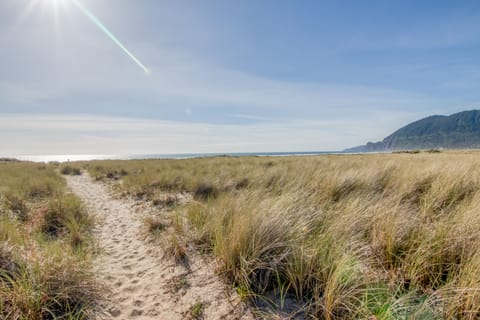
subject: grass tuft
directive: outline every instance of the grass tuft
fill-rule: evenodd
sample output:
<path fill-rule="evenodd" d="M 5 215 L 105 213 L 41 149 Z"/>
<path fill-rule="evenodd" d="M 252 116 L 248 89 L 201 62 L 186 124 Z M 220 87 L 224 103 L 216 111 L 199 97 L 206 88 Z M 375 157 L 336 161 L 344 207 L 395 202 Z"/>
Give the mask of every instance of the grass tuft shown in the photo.
<path fill-rule="evenodd" d="M 200 320 L 204 318 L 204 314 L 205 304 L 202 302 L 196 302 L 190 307 L 189 312 L 189 318 L 193 320 Z"/>
<path fill-rule="evenodd" d="M 60 170 L 61 174 L 66 175 L 81 175 L 81 173 L 82 173 L 80 168 L 71 166 L 69 165 L 64 165 Z"/>
<path fill-rule="evenodd" d="M 167 227 L 167 225 L 164 220 L 160 217 L 156 216 L 149 216 L 144 219 L 144 223 L 147 227 L 148 231 L 151 233 L 156 233 L 164 231 Z"/>

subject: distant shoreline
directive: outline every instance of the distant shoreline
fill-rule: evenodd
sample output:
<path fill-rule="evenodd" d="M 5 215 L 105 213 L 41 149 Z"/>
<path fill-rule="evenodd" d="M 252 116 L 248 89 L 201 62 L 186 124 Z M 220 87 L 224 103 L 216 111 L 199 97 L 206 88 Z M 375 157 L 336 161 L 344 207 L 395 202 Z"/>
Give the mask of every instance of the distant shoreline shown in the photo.
<path fill-rule="evenodd" d="M 24 161 L 41 162 L 60 162 L 79 161 L 102 160 L 131 160 L 154 159 L 187 159 L 196 158 L 219 157 L 244 157 L 261 156 L 265 157 L 288 156 L 309 156 L 335 154 L 344 154 L 344 152 L 338 151 L 305 151 L 301 152 L 249 152 L 227 153 L 193 153 L 171 154 L 138 154 L 116 155 L 16 155 L 5 157 L 11 159 L 16 159 Z"/>

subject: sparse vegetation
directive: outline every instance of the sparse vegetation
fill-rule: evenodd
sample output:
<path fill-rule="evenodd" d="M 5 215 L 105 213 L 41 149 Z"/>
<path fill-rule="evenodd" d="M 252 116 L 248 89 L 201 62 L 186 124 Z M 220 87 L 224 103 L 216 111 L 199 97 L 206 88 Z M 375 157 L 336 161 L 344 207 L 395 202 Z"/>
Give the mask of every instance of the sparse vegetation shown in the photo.
<path fill-rule="evenodd" d="M 75 196 L 66 193 L 64 180 L 49 166 L 30 163 L 14 162 L 0 163 L 0 319 L 30 319 L 34 320 L 53 319 L 86 319 L 91 315 L 97 294 L 97 287 L 90 272 L 90 261 L 89 256 L 90 246 L 89 229 L 92 223 L 92 219 Z"/>
<path fill-rule="evenodd" d="M 205 306 L 204 303 L 200 302 L 196 302 L 190 307 L 189 314 L 189 319 L 195 320 L 199 320 L 203 319 L 204 310 Z"/>

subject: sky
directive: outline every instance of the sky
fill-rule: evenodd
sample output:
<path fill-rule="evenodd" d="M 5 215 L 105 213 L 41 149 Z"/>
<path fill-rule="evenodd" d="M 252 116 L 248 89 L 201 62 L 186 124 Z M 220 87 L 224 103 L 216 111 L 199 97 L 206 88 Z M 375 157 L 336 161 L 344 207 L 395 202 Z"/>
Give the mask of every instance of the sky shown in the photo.
<path fill-rule="evenodd" d="M 219 152 L 332 151 L 380 140 L 403 125 L 431 114 L 448 114 L 480 107 L 480 1 L 435 1 L 385 0 L 381 1 L 265 0 L 0 0 L 0 155 L 67 154 L 122 154 Z M 80 3 L 97 17 L 150 72 L 145 72 L 78 8 Z"/>

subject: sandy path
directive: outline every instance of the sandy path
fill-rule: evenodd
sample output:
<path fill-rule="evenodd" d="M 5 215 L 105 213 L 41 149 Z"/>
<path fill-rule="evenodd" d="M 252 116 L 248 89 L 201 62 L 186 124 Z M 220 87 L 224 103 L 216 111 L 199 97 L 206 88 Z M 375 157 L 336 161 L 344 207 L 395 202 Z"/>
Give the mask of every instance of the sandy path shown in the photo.
<path fill-rule="evenodd" d="M 81 176 L 69 176 L 67 180 L 70 187 L 86 204 L 91 212 L 99 218 L 100 222 L 95 231 L 102 253 L 96 258 L 95 268 L 101 282 L 105 283 L 108 290 L 106 300 L 102 305 L 105 314 L 102 319 L 252 319 L 254 319 L 235 295 L 227 292 L 225 287 L 206 262 L 198 257 L 192 257 L 189 270 L 168 258 L 162 258 L 161 250 L 146 242 L 142 234 L 142 216 L 135 208 L 135 203 L 113 198 L 103 184 L 94 182 L 85 174 Z M 203 316 L 195 318 L 195 314 L 199 315 L 198 309 L 202 309 Z M 196 303 L 196 311 L 191 311 Z"/>

